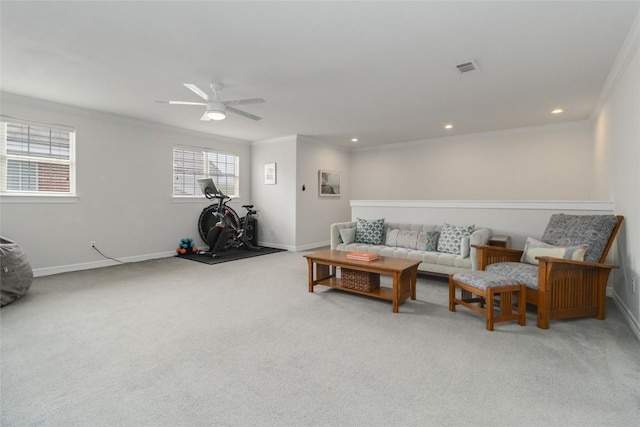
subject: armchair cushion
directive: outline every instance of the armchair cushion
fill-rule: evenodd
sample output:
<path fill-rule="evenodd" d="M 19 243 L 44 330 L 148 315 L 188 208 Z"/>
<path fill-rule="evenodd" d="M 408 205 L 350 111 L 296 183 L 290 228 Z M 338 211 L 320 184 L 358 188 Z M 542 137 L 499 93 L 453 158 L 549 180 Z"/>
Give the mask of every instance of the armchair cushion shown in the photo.
<path fill-rule="evenodd" d="M 502 263 L 497 263 L 486 266 L 485 271 L 495 274 L 499 276 L 514 280 L 518 283 L 523 283 L 528 288 L 538 290 L 538 266 L 530 264 L 517 262 L 500 262 Z"/>
<path fill-rule="evenodd" d="M 593 262 L 599 262 L 608 241 L 617 222 L 616 215 L 579 215 L 553 214 L 546 228 L 541 240 L 546 243 L 557 246 L 574 246 L 586 244 L 588 246 L 584 256 L 584 261 Z"/>
<path fill-rule="evenodd" d="M 534 265 L 538 265 L 539 263 L 536 257 L 544 256 L 558 258 L 569 259 L 579 261 L 583 261 L 587 245 L 573 246 L 556 246 L 544 243 L 529 237 L 526 242 L 524 250 L 521 259 L 522 262 Z"/>

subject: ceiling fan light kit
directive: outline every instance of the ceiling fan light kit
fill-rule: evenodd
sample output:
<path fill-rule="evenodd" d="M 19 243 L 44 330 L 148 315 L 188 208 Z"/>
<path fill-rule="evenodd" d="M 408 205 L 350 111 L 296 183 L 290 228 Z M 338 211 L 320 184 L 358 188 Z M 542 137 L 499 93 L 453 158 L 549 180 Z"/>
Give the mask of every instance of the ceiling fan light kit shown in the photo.
<path fill-rule="evenodd" d="M 220 111 L 216 111 L 208 110 L 206 114 L 209 119 L 214 120 L 218 120 L 216 121 L 222 120 L 226 118 L 226 114 L 225 113 Z"/>
<path fill-rule="evenodd" d="M 262 118 L 233 107 L 228 107 L 228 105 L 244 105 L 248 104 L 261 103 L 265 102 L 263 98 L 242 99 L 238 100 L 220 101 L 220 92 L 222 88 L 221 84 L 215 83 L 209 84 L 214 95 L 210 96 L 193 84 L 185 83 L 184 86 L 205 100 L 207 102 L 173 101 L 155 101 L 161 103 L 167 103 L 173 105 L 201 105 L 206 106 L 206 111 L 200 120 L 206 121 L 213 120 L 224 120 L 228 111 L 256 121 Z"/>
<path fill-rule="evenodd" d="M 225 105 L 220 102 L 214 101 L 208 101 L 207 104 L 206 116 L 211 120 L 222 120 L 226 118 L 226 109 Z"/>

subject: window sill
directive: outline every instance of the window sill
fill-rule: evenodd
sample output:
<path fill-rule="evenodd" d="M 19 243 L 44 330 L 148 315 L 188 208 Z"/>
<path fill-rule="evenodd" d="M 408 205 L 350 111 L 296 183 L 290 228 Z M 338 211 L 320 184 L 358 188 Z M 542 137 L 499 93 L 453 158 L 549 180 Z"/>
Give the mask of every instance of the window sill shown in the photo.
<path fill-rule="evenodd" d="M 175 203 L 201 203 L 206 202 L 210 204 L 213 203 L 215 199 L 208 199 L 203 196 L 198 196 L 200 197 L 172 197 L 172 202 Z M 231 201 L 240 199 L 236 197 L 231 197 Z"/>
<path fill-rule="evenodd" d="M 42 195 L 6 194 L 0 194 L 0 202 L 4 204 L 5 203 L 74 203 L 78 202 L 79 198 L 78 196 L 62 195 Z"/>

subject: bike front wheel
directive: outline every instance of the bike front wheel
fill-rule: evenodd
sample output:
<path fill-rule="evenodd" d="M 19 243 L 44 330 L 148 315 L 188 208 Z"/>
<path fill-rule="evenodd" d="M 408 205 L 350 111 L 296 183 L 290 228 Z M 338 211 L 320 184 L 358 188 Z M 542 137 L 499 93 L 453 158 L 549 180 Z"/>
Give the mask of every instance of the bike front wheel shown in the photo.
<path fill-rule="evenodd" d="M 206 237 L 209 231 L 220 219 L 216 216 L 219 204 L 217 202 L 203 209 L 198 220 L 198 228 L 199 234 L 203 241 L 207 241 Z M 223 208 L 223 212 L 225 216 L 236 230 L 240 227 L 240 219 L 236 212 L 230 207 L 225 205 Z"/>

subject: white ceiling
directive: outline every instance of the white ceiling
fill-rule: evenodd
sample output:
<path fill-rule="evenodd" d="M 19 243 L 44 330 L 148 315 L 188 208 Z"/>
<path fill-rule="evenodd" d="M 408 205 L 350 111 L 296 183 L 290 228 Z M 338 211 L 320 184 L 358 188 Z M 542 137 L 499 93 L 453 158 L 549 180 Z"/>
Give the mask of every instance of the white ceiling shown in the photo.
<path fill-rule="evenodd" d="M 3 91 L 219 135 L 254 141 L 295 134 L 309 135 L 326 142 L 351 146 L 350 138 L 359 137 L 358 147 L 469 133 L 588 119 L 595 107 L 608 74 L 640 8 L 640 1 L 430 2 L 87 2 L 1 2 L 1 86 Z M 154 100 L 200 100 L 181 84 L 193 83 L 205 89 L 211 81 L 223 83 L 222 100 L 261 97 L 266 103 L 238 107 L 264 119 L 256 122 L 230 113 L 225 121 L 200 122 L 204 107 L 157 104 Z M 455 65 L 474 59 L 481 71 L 461 76 Z M 556 106 L 568 111 L 559 117 L 548 113 Z M 445 123 L 454 123 L 453 130 L 443 130 Z"/>

